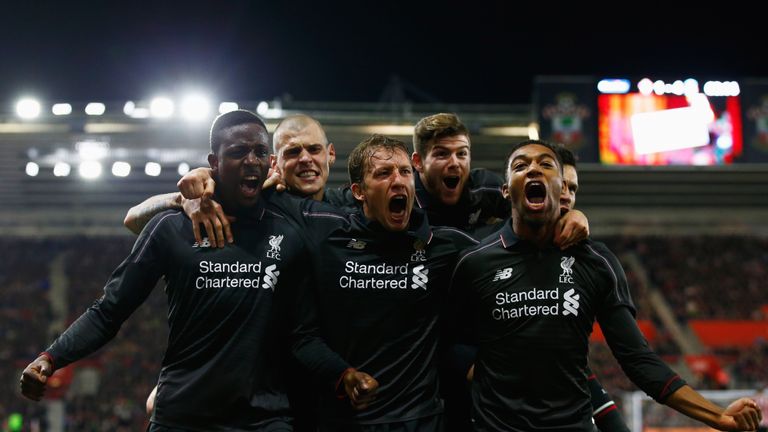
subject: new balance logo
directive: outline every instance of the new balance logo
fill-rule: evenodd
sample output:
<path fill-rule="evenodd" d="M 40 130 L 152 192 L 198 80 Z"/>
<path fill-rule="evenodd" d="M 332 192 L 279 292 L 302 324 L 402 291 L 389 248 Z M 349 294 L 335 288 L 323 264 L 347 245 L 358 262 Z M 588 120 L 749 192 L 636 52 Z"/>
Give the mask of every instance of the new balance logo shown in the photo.
<path fill-rule="evenodd" d="M 262 285 L 262 289 L 271 289 L 273 292 L 278 279 L 279 274 L 280 276 L 280 271 L 275 271 L 277 265 L 273 264 L 265 268 L 264 282 Z"/>
<path fill-rule="evenodd" d="M 428 281 L 428 277 L 429 269 L 425 269 L 425 265 L 418 265 L 413 268 L 413 273 L 411 288 L 414 289 L 418 289 L 420 288 L 425 290 L 427 289 L 426 285 Z"/>
<path fill-rule="evenodd" d="M 366 242 L 357 240 L 352 238 L 346 246 L 348 248 L 354 249 L 357 250 L 363 250 L 366 246 Z"/>
<path fill-rule="evenodd" d="M 571 315 L 578 316 L 578 312 L 580 295 L 578 294 L 574 295 L 575 291 L 573 288 L 564 293 L 563 298 L 564 298 L 563 307 L 564 309 L 563 314 L 564 316 Z"/>
<path fill-rule="evenodd" d="M 211 247 L 211 244 L 208 238 L 209 237 L 204 237 L 202 242 L 200 243 L 196 242 L 191 246 L 194 248 L 207 248 Z"/>
<path fill-rule="evenodd" d="M 266 257 L 275 259 L 280 260 L 280 253 L 281 249 L 280 245 L 284 237 L 283 235 L 276 236 L 272 234 L 269 241 L 270 249 L 266 253 Z"/>
<path fill-rule="evenodd" d="M 508 268 L 506 268 L 498 270 L 497 271 L 492 281 L 496 281 L 503 280 L 507 279 L 511 277 L 513 270 L 512 266 Z"/>

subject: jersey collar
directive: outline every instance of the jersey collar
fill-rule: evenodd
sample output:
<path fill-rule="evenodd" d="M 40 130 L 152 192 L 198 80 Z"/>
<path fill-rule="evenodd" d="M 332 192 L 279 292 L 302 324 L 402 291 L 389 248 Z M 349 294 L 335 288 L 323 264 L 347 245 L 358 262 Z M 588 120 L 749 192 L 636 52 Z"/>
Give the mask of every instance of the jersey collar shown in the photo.
<path fill-rule="evenodd" d="M 509 249 L 521 240 L 514 232 L 512 228 L 512 219 L 510 218 L 505 221 L 505 222 L 500 231 L 499 229 L 500 245 L 505 249 Z"/>
<path fill-rule="evenodd" d="M 429 244 L 433 237 L 432 231 L 425 213 L 421 208 L 412 208 L 408 229 L 405 234 L 411 237 L 421 240 L 427 244 Z M 355 220 L 366 229 L 378 234 L 384 234 L 388 236 L 394 236 L 401 233 L 395 233 L 386 231 L 378 221 L 367 219 L 363 212 L 359 206 L 352 215 L 352 219 Z"/>

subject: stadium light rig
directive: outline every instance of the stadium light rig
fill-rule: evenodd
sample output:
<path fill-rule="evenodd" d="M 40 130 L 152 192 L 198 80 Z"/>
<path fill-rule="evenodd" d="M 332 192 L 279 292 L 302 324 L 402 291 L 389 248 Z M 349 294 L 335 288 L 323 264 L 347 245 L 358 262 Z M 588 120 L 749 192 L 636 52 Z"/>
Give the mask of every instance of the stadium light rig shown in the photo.
<path fill-rule="evenodd" d="M 37 100 L 30 98 L 22 98 L 17 102 L 16 107 L 16 112 L 19 117 L 23 119 L 32 119 L 36 118 L 40 115 L 41 109 L 41 105 Z"/>
<path fill-rule="evenodd" d="M 57 116 L 61 116 L 68 115 L 72 113 L 72 107 L 70 104 L 66 103 L 57 103 L 52 106 L 52 114 L 56 115 Z"/>

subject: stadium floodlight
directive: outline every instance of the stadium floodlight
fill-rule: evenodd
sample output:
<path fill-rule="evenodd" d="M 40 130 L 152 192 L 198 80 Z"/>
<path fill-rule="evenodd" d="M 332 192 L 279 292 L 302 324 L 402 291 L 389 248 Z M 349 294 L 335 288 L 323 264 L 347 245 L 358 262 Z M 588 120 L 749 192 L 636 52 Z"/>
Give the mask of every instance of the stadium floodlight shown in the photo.
<path fill-rule="evenodd" d="M 38 175 L 39 171 L 39 165 L 36 163 L 31 161 L 26 164 L 25 171 L 27 175 L 33 177 Z"/>
<path fill-rule="evenodd" d="M 71 169 L 70 165 L 64 162 L 57 162 L 54 166 L 53 172 L 54 176 L 59 177 L 65 177 L 69 175 Z"/>
<path fill-rule="evenodd" d="M 81 160 L 94 160 L 106 158 L 109 154 L 109 143 L 105 141 L 101 141 L 91 139 L 75 142 L 75 147 Z"/>
<path fill-rule="evenodd" d="M 155 177 L 160 175 L 161 171 L 161 166 L 159 163 L 155 162 L 148 162 L 145 166 L 145 174 L 150 176 L 154 176 Z"/>
<path fill-rule="evenodd" d="M 182 176 L 186 174 L 190 171 L 190 167 L 188 163 L 184 162 L 183 162 L 178 165 L 178 170 L 177 168 L 178 174 Z"/>
<path fill-rule="evenodd" d="M 239 109 L 239 105 L 235 102 L 221 102 L 219 106 L 218 111 L 220 114 L 224 114 Z"/>
<path fill-rule="evenodd" d="M 106 108 L 104 103 L 96 102 L 91 102 L 86 105 L 85 110 L 85 114 L 93 116 L 99 116 L 104 114 Z"/>
<path fill-rule="evenodd" d="M 41 111 L 41 105 L 37 100 L 29 98 L 23 98 L 18 101 L 16 105 L 16 111 L 18 116 L 24 119 L 33 119 L 39 116 Z"/>
<path fill-rule="evenodd" d="M 72 110 L 72 106 L 70 104 L 66 103 L 57 103 L 52 106 L 52 112 L 53 114 L 58 116 L 67 115 L 71 114 Z"/>
<path fill-rule="evenodd" d="M 92 160 L 88 160 L 80 163 L 78 168 L 79 174 L 82 178 L 87 179 L 95 179 L 101 176 L 102 170 L 102 166 L 100 162 Z"/>
<path fill-rule="evenodd" d="M 268 102 L 264 101 L 262 101 L 257 105 L 256 112 L 262 117 L 266 115 L 269 110 L 269 106 Z"/>
<path fill-rule="evenodd" d="M 168 98 L 164 97 L 156 97 L 150 102 L 150 106 L 149 110 L 152 117 L 161 118 L 167 118 L 173 115 L 174 109 L 174 104 L 172 100 Z"/>
<path fill-rule="evenodd" d="M 194 121 L 206 119 L 210 112 L 210 101 L 205 97 L 198 94 L 193 94 L 184 98 L 181 103 L 181 113 L 186 119 Z"/>
<path fill-rule="evenodd" d="M 127 162 L 121 161 L 115 161 L 112 166 L 112 174 L 117 177 L 127 177 L 130 173 L 131 169 L 131 165 Z"/>
<path fill-rule="evenodd" d="M 136 104 L 132 101 L 127 101 L 124 105 L 123 110 L 124 114 L 128 116 L 132 116 L 136 108 Z"/>

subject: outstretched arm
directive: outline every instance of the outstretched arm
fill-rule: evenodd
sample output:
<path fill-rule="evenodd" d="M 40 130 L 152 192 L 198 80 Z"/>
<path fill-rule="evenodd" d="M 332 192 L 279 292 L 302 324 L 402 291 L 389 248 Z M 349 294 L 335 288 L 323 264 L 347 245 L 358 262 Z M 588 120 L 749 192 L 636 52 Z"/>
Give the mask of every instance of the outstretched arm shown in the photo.
<path fill-rule="evenodd" d="M 670 395 L 664 403 L 689 417 L 696 419 L 716 429 L 726 431 L 751 431 L 756 430 L 762 417 L 762 412 L 754 400 L 747 398 L 742 398 L 733 402 L 725 409 L 709 401 L 693 389 L 686 385 Z"/>
<path fill-rule="evenodd" d="M 136 235 L 140 234 L 145 225 L 157 214 L 166 210 L 181 209 L 183 196 L 178 192 L 170 193 L 152 196 L 141 203 L 131 208 L 126 215 L 124 219 L 124 226 Z"/>

